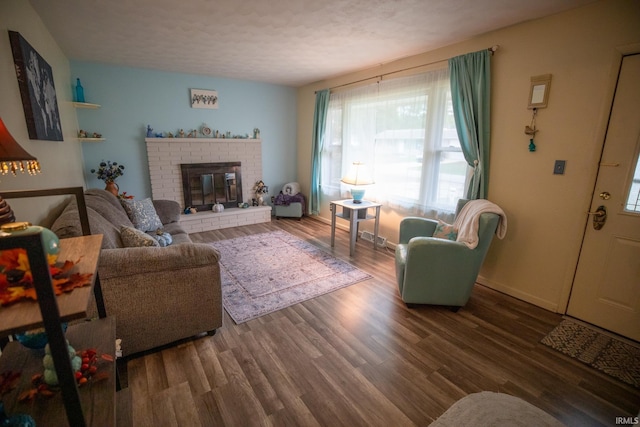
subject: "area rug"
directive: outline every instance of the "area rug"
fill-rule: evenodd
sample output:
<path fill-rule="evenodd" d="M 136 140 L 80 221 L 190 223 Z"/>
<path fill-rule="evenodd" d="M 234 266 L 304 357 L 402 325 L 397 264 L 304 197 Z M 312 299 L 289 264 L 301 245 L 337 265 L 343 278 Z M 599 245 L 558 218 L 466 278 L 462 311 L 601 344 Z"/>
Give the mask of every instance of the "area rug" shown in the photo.
<path fill-rule="evenodd" d="M 237 325 L 264 315 L 356 283 L 373 277 L 348 263 L 338 259 L 319 248 L 284 231 L 274 231 L 210 243 L 220 251 L 223 306 Z"/>
<path fill-rule="evenodd" d="M 467 395 L 452 405 L 448 410 L 432 423 L 428 427 L 494 427 L 498 426 L 521 427 L 535 426 L 540 427 L 563 427 L 564 425 L 549 414 L 529 403 L 517 397 L 506 394 L 483 391 Z"/>
<path fill-rule="evenodd" d="M 640 388 L 640 347 L 613 337 L 581 323 L 566 319 L 561 322 L 557 327 L 541 340 L 542 343 L 564 354 L 580 361 L 628 384 Z"/>

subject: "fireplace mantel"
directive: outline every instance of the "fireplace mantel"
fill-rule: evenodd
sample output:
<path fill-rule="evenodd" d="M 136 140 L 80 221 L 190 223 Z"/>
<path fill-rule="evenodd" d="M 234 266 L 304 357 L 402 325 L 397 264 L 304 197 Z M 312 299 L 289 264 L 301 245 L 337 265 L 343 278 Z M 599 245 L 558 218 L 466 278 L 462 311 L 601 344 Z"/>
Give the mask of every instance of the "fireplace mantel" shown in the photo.
<path fill-rule="evenodd" d="M 248 138 L 203 138 L 197 137 L 199 138 L 145 138 L 145 142 L 149 143 L 162 142 L 174 142 L 178 143 L 189 142 L 199 142 L 208 143 L 241 141 L 246 142 L 244 141 L 256 142 L 261 143 L 262 139 Z"/>

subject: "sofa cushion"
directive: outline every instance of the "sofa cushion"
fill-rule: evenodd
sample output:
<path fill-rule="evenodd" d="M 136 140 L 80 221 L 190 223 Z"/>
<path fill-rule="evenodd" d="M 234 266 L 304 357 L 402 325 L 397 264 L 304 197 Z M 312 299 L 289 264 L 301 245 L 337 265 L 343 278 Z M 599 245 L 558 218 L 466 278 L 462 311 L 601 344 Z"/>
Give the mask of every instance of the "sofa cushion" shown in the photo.
<path fill-rule="evenodd" d="M 122 205 L 134 227 L 142 231 L 155 231 L 162 228 L 163 225 L 155 209 L 152 201 L 149 197 L 140 201 L 123 199 L 121 201 Z"/>
<path fill-rule="evenodd" d="M 104 249 L 111 249 L 124 247 L 120 235 L 120 227 L 109 222 L 104 217 L 91 207 L 87 206 L 87 212 L 89 219 L 91 234 L 102 234 L 103 238 L 101 247 Z M 66 238 L 82 236 L 82 232 L 76 200 L 72 200 L 65 208 L 61 214 L 55 221 L 50 229 L 61 239 Z"/>
<path fill-rule="evenodd" d="M 132 227 L 123 226 L 120 231 L 120 235 L 123 243 L 125 247 L 148 247 L 152 246 L 159 247 L 159 242 L 152 236 L 142 231 Z"/>
<path fill-rule="evenodd" d="M 106 220 L 119 227 L 123 225 L 128 226 L 133 226 L 127 214 L 121 205 L 118 198 L 109 192 L 101 189 L 90 189 L 84 192 L 85 201 L 88 207 L 93 209 L 105 218 Z"/>

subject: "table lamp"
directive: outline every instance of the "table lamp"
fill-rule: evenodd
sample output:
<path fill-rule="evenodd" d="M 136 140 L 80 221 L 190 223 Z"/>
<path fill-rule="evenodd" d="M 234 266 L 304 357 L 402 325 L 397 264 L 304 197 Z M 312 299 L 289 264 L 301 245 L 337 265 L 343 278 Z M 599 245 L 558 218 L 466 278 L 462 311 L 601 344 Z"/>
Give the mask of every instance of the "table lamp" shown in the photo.
<path fill-rule="evenodd" d="M 354 162 L 351 167 L 347 175 L 341 179 L 341 182 L 352 186 L 350 190 L 353 199 L 353 203 L 358 204 L 362 203 L 362 201 L 365 191 L 364 187 L 375 183 L 369 174 L 364 163 L 358 162 Z"/>
<path fill-rule="evenodd" d="M 0 117 L 0 175 L 6 175 L 11 173 L 15 176 L 18 171 L 24 173 L 25 169 L 31 176 L 40 172 L 40 165 L 36 158 L 23 149 L 12 136 L 7 129 Z M 8 203 L 0 196 L 0 224 L 15 221 L 15 217 Z"/>

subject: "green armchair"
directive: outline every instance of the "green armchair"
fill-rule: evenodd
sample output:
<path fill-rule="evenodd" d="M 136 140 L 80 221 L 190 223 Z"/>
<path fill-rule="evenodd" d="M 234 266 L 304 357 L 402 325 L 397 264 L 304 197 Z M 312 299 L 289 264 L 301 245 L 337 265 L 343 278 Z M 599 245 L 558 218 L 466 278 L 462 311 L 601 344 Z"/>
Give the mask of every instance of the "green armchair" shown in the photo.
<path fill-rule="evenodd" d="M 401 221 L 399 239 L 395 253 L 396 276 L 401 298 L 410 307 L 415 304 L 428 304 L 449 306 L 455 311 L 467 303 L 478 274 L 501 218 L 497 213 L 486 212 L 479 214 L 477 247 L 471 249 L 463 242 L 431 237 L 438 224 L 438 221 L 416 217 L 407 217 Z M 459 200 L 456 213 L 458 217 L 467 200 Z"/>

